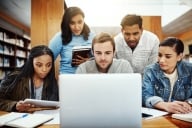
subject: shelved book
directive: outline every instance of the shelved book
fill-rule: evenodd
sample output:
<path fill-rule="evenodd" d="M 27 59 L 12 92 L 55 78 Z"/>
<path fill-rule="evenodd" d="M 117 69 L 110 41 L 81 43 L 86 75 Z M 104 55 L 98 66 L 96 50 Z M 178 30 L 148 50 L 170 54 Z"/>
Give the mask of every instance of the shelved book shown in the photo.
<path fill-rule="evenodd" d="M 78 55 L 79 56 L 80 56 L 84 58 L 89 58 L 93 57 L 91 50 L 91 45 L 86 45 L 88 46 L 76 46 L 72 48 L 72 60 L 71 65 L 74 66 L 78 66 L 78 64 L 75 64 L 74 61 L 75 59 L 79 59 Z"/>
<path fill-rule="evenodd" d="M 29 38 L 24 35 L 17 34 L 17 32 L 13 32 L 8 30 L 1 26 L 0 27 L 0 68 L 1 68 L 3 73 L 0 73 L 0 81 L 5 77 L 2 77 L 8 73 L 8 72 L 13 71 L 13 69 L 23 66 L 23 65 L 26 61 L 26 59 L 28 56 L 30 52 L 31 47 L 31 43 L 30 38 Z"/>
<path fill-rule="evenodd" d="M 33 113 L 35 114 L 26 113 L 13 112 L 0 116 L 0 127 L 3 126 L 8 126 L 22 128 L 33 128 L 42 124 L 53 119 L 54 117 L 51 115 L 41 114 L 37 114 Z"/>

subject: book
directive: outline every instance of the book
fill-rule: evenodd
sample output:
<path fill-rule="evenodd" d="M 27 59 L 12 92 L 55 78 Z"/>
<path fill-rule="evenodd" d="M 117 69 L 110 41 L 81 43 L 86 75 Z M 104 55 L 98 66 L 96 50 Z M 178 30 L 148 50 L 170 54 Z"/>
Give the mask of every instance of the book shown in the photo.
<path fill-rule="evenodd" d="M 0 126 L 8 126 L 12 127 L 27 128 L 33 128 L 42 124 L 48 121 L 53 119 L 53 116 L 52 115 L 38 114 L 22 113 L 16 112 L 13 112 L 0 116 Z"/>
<path fill-rule="evenodd" d="M 78 66 L 80 64 L 75 64 L 74 61 L 75 59 L 79 59 L 78 55 L 79 56 L 80 56 L 84 58 L 89 58 L 93 57 L 91 50 L 91 45 L 86 45 L 88 46 L 74 46 L 72 49 L 72 60 L 71 64 L 74 68 L 74 66 Z"/>
<path fill-rule="evenodd" d="M 185 114 L 172 114 L 172 118 L 173 118 L 185 121 L 190 122 L 192 122 L 192 112 Z"/>
<path fill-rule="evenodd" d="M 58 108 L 59 106 L 59 101 L 52 101 L 44 100 L 30 99 L 26 99 L 25 98 L 24 103 L 34 104 L 36 108 L 37 107 L 41 107 L 44 108 L 42 107 L 49 108 Z"/>
<path fill-rule="evenodd" d="M 150 108 L 142 107 L 142 118 L 145 119 L 150 119 L 158 117 L 163 116 L 168 114 L 168 112 L 163 111 L 156 109 Z"/>

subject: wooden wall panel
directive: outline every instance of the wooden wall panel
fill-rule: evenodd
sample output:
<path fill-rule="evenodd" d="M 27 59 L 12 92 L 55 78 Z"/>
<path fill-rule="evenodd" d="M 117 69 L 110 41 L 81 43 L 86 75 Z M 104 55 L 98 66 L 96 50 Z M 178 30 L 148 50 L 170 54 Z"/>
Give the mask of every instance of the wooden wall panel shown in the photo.
<path fill-rule="evenodd" d="M 60 27 L 61 22 L 64 11 L 64 1 L 62 0 L 49 0 L 47 4 L 47 6 L 49 9 L 47 11 L 47 20 L 48 24 L 47 28 L 48 34 L 48 40 L 49 40 L 53 37 L 55 33 L 61 30 Z M 59 4 L 59 8 L 58 6 Z"/>
<path fill-rule="evenodd" d="M 175 37 L 176 37 L 182 40 L 184 44 L 184 54 L 188 55 L 189 54 L 189 50 L 188 45 L 192 44 L 192 30 L 188 31 L 187 31 L 183 33 L 175 35 L 167 35 L 163 37 L 166 38 L 170 36 Z"/>
<path fill-rule="evenodd" d="M 175 36 L 185 41 L 186 40 L 192 40 L 192 30 L 190 31 L 188 31 L 179 35 L 177 35 Z"/>
<path fill-rule="evenodd" d="M 47 16 L 46 9 L 46 4 L 43 3 L 47 1 L 41 0 L 32 0 L 31 3 L 31 10 L 32 8 L 31 13 L 31 42 L 32 46 L 34 46 L 40 44 L 47 44 L 47 34 L 46 36 L 47 31 L 47 27 L 46 14 Z"/>
<path fill-rule="evenodd" d="M 161 20 L 161 16 L 143 16 L 143 25 L 144 29 L 148 30 L 154 33 L 159 37 L 160 41 L 162 40 L 162 33 Z"/>
<path fill-rule="evenodd" d="M 56 32 L 60 31 L 60 26 L 61 20 L 64 10 L 64 0 L 32 0 L 31 3 L 31 10 L 31 38 L 32 46 L 43 44 L 48 45 L 49 41 L 53 36 Z"/>
<path fill-rule="evenodd" d="M 31 4 L 32 8 L 31 13 L 31 41 L 32 47 L 41 44 L 48 45 L 49 42 L 56 32 L 60 31 L 60 26 L 62 18 L 64 11 L 64 0 L 31 0 Z M 59 69 L 59 62 L 60 58 L 59 56 L 55 62 L 55 66 L 56 76 L 58 79 Z"/>
<path fill-rule="evenodd" d="M 157 34 L 161 42 L 162 38 L 162 33 L 161 20 L 161 16 L 152 16 L 150 20 L 151 20 L 151 31 L 152 31 L 156 34 Z"/>

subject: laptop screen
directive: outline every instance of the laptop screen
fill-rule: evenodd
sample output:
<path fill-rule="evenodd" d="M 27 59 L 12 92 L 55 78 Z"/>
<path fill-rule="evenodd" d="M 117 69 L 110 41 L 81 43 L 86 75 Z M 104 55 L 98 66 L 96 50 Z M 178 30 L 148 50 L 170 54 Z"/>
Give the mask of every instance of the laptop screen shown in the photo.
<path fill-rule="evenodd" d="M 61 127 L 94 128 L 104 128 L 102 127 L 109 128 L 141 127 L 142 118 L 141 115 L 141 74 L 132 73 L 130 74 L 64 74 L 59 76 L 60 113 L 60 121 Z"/>

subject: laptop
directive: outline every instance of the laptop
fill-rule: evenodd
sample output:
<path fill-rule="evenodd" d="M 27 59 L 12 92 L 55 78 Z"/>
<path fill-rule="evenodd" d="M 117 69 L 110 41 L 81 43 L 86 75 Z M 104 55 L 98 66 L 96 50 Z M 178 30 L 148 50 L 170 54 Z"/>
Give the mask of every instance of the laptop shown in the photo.
<path fill-rule="evenodd" d="M 141 108 L 141 75 L 134 73 L 126 74 L 65 74 L 59 75 L 59 87 L 60 109 L 60 126 L 65 128 L 140 128 L 142 123 Z"/>

